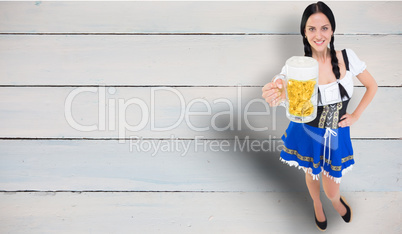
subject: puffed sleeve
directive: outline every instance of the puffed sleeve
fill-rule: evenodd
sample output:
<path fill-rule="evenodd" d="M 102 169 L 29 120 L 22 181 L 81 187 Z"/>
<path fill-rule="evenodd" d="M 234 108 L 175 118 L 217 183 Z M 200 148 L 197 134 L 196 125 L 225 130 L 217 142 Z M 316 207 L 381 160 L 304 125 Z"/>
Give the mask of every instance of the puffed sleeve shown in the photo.
<path fill-rule="evenodd" d="M 366 65 L 365 62 L 361 61 L 353 50 L 349 49 L 346 49 L 347 55 L 349 62 L 349 69 L 352 73 L 355 77 L 356 76 L 361 73 L 366 69 Z"/>

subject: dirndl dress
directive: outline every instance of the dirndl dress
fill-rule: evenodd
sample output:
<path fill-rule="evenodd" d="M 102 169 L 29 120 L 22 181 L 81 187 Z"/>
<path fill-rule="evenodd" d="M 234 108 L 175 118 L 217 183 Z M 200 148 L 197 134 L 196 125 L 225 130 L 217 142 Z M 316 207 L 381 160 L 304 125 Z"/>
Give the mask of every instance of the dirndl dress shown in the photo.
<path fill-rule="evenodd" d="M 328 128 L 323 128 L 315 127 L 305 123 L 290 122 L 289 126 L 282 137 L 284 144 L 280 156 L 281 161 L 291 166 L 295 166 L 312 175 L 314 180 L 318 180 L 321 172 L 332 179 L 337 183 L 341 183 L 341 177 L 348 171 L 352 169 L 354 163 L 353 153 L 353 149 L 350 137 L 350 128 L 348 127 L 334 129 Z"/>
<path fill-rule="evenodd" d="M 297 167 L 312 175 L 314 180 L 318 180 L 321 172 L 332 179 L 339 184 L 343 175 L 352 169 L 354 164 L 353 149 L 351 140 L 349 127 L 337 127 L 341 117 L 346 114 L 346 109 L 353 92 L 353 82 L 352 78 L 363 71 L 366 67 L 365 63 L 359 60 L 355 53 L 350 48 L 342 51 L 347 71 L 345 77 L 330 84 L 326 85 L 319 85 L 317 115 L 316 119 L 308 123 L 301 123 L 291 122 L 282 137 L 283 144 L 283 148 L 280 155 L 280 160 L 288 165 Z"/>

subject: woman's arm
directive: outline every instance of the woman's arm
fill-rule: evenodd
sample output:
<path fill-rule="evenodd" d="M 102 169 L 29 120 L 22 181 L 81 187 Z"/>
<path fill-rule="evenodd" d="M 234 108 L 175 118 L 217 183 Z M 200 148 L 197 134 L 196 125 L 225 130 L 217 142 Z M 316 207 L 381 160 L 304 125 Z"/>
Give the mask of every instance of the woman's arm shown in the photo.
<path fill-rule="evenodd" d="M 356 122 L 360 117 L 363 112 L 373 99 L 378 87 L 378 86 L 375 80 L 371 74 L 366 70 L 363 71 L 363 72 L 356 76 L 360 81 L 366 88 L 366 89 L 365 93 L 360 102 L 355 110 L 352 114 L 345 114 L 345 115 L 341 117 L 341 121 L 338 123 L 339 127 L 345 127 L 350 126 Z"/>

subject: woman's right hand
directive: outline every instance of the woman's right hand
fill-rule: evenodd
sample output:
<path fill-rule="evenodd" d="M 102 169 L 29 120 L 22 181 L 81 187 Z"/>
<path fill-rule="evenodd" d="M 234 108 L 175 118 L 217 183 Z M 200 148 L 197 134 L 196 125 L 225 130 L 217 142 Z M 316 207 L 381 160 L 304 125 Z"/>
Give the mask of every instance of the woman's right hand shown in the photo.
<path fill-rule="evenodd" d="M 262 89 L 262 96 L 268 103 L 271 107 L 273 106 L 277 106 L 281 103 L 280 102 L 286 99 L 286 95 L 284 91 L 283 84 L 283 80 L 279 79 L 278 78 L 275 82 L 271 82 L 265 85 Z"/>

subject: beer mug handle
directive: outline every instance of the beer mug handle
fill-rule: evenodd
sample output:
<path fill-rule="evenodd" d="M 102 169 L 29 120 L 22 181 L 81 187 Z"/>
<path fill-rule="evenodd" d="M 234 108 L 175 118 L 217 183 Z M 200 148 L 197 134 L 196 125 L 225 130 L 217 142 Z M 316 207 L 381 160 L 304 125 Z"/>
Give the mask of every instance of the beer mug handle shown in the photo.
<path fill-rule="evenodd" d="M 273 82 L 274 82 L 279 79 L 283 79 L 281 80 L 285 81 L 286 77 L 284 74 L 279 74 L 275 76 L 274 77 L 272 81 Z"/>
<path fill-rule="evenodd" d="M 274 77 L 272 81 L 272 82 L 276 82 L 279 79 L 283 80 L 282 81 L 282 87 L 281 92 L 286 92 L 286 76 L 282 74 L 279 74 L 275 76 Z M 287 101 L 283 100 L 279 103 L 279 106 L 282 106 L 286 108 L 286 102 Z"/>

